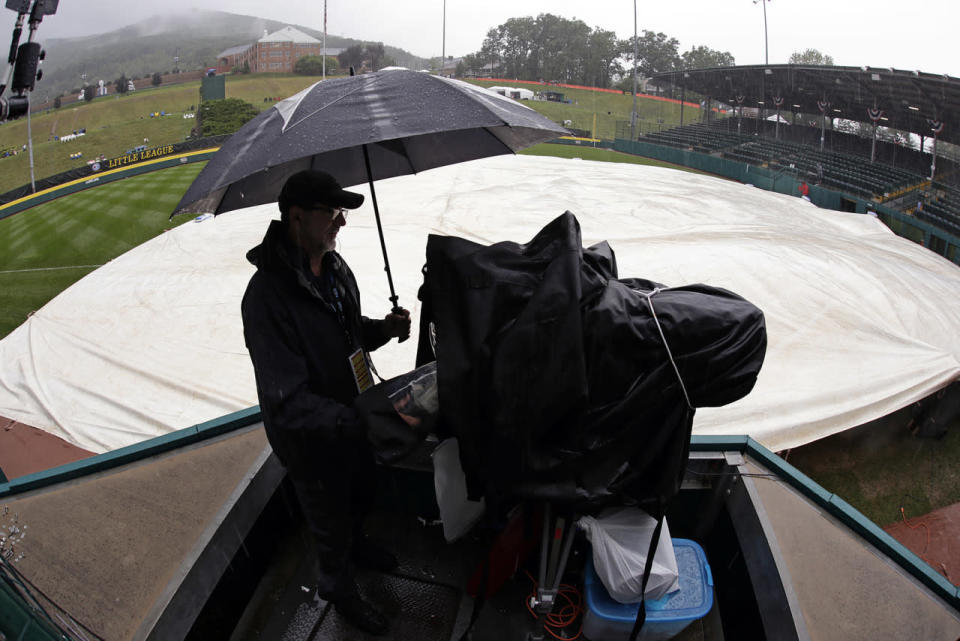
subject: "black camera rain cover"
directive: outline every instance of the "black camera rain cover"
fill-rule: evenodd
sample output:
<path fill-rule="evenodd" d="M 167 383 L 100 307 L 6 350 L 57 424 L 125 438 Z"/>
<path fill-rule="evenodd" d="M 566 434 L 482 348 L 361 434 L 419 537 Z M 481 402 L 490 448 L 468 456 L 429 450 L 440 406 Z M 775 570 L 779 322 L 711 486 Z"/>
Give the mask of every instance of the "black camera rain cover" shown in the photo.
<path fill-rule="evenodd" d="M 500 242 L 487 247 L 461 238 L 433 235 L 428 239 L 418 363 L 435 359 L 425 337 L 435 330 L 440 424 L 459 439 L 461 458 L 473 496 L 491 487 L 524 497 L 583 504 L 600 504 L 623 494 L 651 506 L 664 505 L 678 490 L 687 459 L 694 407 L 727 405 L 751 391 L 765 355 L 766 336 L 763 312 L 732 292 L 700 284 L 671 288 L 641 279 L 618 279 L 615 255 L 606 242 L 583 249 L 577 219 L 568 211 L 547 225 L 529 243 Z"/>

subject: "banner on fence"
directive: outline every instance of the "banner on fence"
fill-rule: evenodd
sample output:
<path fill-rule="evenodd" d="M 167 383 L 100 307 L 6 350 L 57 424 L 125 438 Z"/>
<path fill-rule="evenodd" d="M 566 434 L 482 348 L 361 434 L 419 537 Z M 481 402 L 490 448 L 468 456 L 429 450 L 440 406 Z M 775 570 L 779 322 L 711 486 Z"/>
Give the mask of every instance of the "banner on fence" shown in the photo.
<path fill-rule="evenodd" d="M 86 164 L 50 177 L 36 180 L 35 185 L 27 184 L 0 194 L 0 206 L 38 192 L 106 170 L 117 169 L 175 154 L 196 150 L 218 147 L 229 138 L 229 134 L 182 142 L 148 149 L 146 147 L 136 148 L 129 153 L 107 160 Z"/>
<path fill-rule="evenodd" d="M 104 163 L 100 164 L 100 168 L 113 169 L 173 154 L 177 151 L 175 145 L 167 145 L 148 149 L 141 149 L 133 150 L 121 156 L 109 159 Z"/>

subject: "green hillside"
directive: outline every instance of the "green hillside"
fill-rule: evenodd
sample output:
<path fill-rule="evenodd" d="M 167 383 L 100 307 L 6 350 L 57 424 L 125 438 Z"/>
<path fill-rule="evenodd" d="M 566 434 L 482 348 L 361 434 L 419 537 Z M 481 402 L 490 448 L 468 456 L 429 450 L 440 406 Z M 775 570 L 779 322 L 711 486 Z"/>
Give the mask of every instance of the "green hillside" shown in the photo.
<path fill-rule="evenodd" d="M 36 91 L 36 102 L 42 102 L 63 93 L 76 95 L 82 84 L 81 75 L 86 74 L 88 83 L 95 85 L 101 79 L 108 83 L 124 74 L 129 78 L 147 77 L 156 72 L 166 73 L 176 67 L 183 71 L 206 69 L 216 65 L 217 55 L 228 48 L 254 43 L 265 31 L 272 32 L 282 28 L 289 23 L 229 13 L 196 9 L 170 15 L 159 15 L 152 19 L 101 35 L 78 38 L 52 39 L 43 43 L 48 55 L 43 64 L 44 76 Z M 385 43 L 385 53 L 401 65 L 416 69 L 429 67 L 428 61 Z M 363 43 L 358 39 L 328 35 L 326 41 L 328 47 L 337 48 Z M 318 39 L 322 39 L 322 32 L 301 25 L 289 24 L 301 31 Z M 161 5 L 157 5 L 158 15 L 166 10 Z"/>

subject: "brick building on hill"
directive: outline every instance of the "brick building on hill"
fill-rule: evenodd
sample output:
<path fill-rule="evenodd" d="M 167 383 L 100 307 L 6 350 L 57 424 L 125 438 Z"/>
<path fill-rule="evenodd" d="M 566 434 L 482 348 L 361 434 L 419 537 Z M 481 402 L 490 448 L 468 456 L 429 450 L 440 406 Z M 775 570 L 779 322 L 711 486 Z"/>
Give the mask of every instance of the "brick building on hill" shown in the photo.
<path fill-rule="evenodd" d="M 248 61 L 246 56 L 253 45 L 248 44 L 229 48 L 221 52 L 217 56 L 217 73 L 225 73 L 230 71 L 236 67 L 242 67 L 244 62 Z"/>
<path fill-rule="evenodd" d="M 292 73 L 297 60 L 305 56 L 323 56 L 324 50 L 322 42 L 290 26 L 287 26 L 271 34 L 265 32 L 264 36 L 254 43 L 230 48 L 217 55 L 217 73 L 228 72 L 235 68 L 248 64 L 251 72 Z M 326 56 L 337 56 L 343 48 L 327 46 Z"/>

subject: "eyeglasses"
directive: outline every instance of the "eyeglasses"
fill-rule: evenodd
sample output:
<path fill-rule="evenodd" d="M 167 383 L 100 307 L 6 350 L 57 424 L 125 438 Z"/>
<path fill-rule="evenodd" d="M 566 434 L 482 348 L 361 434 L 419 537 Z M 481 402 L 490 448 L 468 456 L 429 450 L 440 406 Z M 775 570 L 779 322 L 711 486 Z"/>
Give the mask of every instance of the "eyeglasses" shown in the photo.
<path fill-rule="evenodd" d="M 345 223 L 348 210 L 341 208 L 334 208 L 322 206 L 310 208 L 309 211 L 321 212 L 329 216 L 334 222 L 339 216 Z"/>

